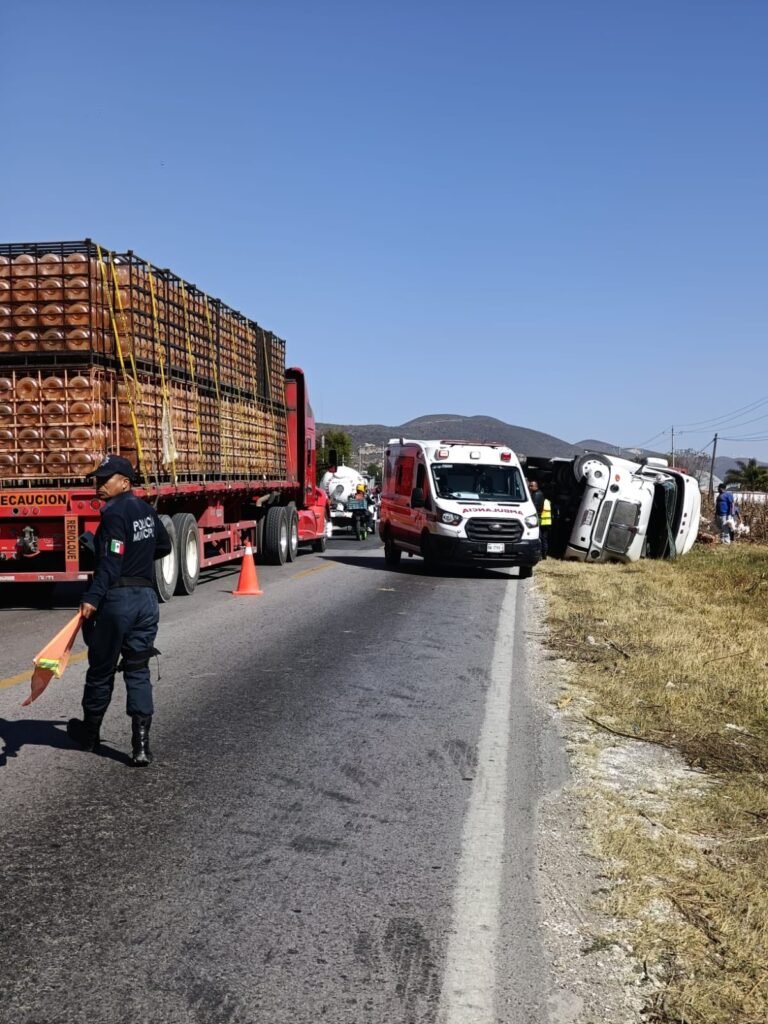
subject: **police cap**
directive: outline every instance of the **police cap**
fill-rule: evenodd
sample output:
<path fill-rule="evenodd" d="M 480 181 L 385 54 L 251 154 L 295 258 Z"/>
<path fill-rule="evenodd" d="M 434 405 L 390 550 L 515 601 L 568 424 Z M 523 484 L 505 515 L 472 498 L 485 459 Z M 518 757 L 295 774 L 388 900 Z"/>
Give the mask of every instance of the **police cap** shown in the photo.
<path fill-rule="evenodd" d="M 115 474 L 120 474 L 128 478 L 132 483 L 135 482 L 135 472 L 134 468 L 127 458 L 111 454 L 106 456 L 100 465 L 93 471 L 86 475 L 97 479 L 105 479 L 110 477 Z"/>

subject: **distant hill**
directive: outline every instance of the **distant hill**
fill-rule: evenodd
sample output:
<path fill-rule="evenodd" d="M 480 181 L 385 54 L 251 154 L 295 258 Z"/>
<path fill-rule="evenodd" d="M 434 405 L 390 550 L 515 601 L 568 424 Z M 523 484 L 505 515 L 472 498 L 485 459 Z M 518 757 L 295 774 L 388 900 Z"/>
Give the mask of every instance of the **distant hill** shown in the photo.
<path fill-rule="evenodd" d="M 723 480 L 729 469 L 738 469 L 737 462 L 737 458 L 723 456 L 715 458 L 715 476 Z M 738 461 L 748 462 L 749 458 L 746 456 L 739 456 Z M 765 463 L 758 460 L 758 465 L 765 466 Z"/>
<path fill-rule="evenodd" d="M 580 454 L 582 449 L 561 439 L 551 435 L 519 426 L 511 425 L 493 417 L 475 416 L 463 416 L 452 414 L 433 414 L 420 417 L 396 426 L 386 426 L 379 424 L 367 424 L 361 425 L 318 423 L 317 428 L 319 434 L 329 430 L 343 430 L 352 437 L 354 449 L 366 444 L 383 445 L 393 437 L 407 437 L 425 439 L 481 440 L 494 441 L 506 444 L 520 454 L 556 457 Z"/>
<path fill-rule="evenodd" d="M 483 440 L 501 442 L 523 455 L 545 457 L 567 457 L 581 454 L 585 451 L 607 452 L 630 460 L 636 460 L 641 456 L 666 457 L 667 453 L 644 449 L 625 449 L 612 443 L 596 439 L 585 439 L 572 443 L 552 435 L 507 423 L 496 418 L 483 416 L 466 416 L 444 413 L 422 416 L 398 425 L 317 423 L 318 435 L 330 430 L 342 430 L 351 436 L 354 450 L 366 444 L 381 446 L 394 437 L 408 437 L 424 439 Z M 737 460 L 731 457 L 722 456 L 715 459 L 715 479 L 723 479 L 729 469 L 736 468 Z M 702 457 L 708 470 L 709 459 Z"/>
<path fill-rule="evenodd" d="M 577 442 L 576 445 L 580 450 L 603 452 L 632 461 L 636 461 L 640 458 L 645 457 L 666 457 L 666 453 L 662 453 L 647 449 L 636 448 L 626 449 L 611 443 L 594 439 L 587 439 L 582 441 Z"/>

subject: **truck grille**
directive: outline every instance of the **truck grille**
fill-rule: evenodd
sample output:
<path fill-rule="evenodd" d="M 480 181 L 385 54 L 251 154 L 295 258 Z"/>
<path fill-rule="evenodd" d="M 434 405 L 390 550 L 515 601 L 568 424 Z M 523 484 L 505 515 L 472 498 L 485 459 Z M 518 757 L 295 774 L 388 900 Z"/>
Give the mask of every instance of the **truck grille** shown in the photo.
<path fill-rule="evenodd" d="M 634 503 L 620 500 L 616 502 L 615 510 L 607 536 L 605 544 L 605 548 L 618 554 L 626 553 L 637 531 L 636 525 L 640 517 L 640 506 Z"/>
<path fill-rule="evenodd" d="M 517 519 L 469 519 L 466 524 L 466 530 L 467 538 L 473 541 L 491 542 L 495 541 L 516 542 L 521 539 L 523 531 L 522 523 Z"/>
<path fill-rule="evenodd" d="M 606 527 L 613 508 L 613 501 L 606 501 L 602 507 L 594 533 L 594 542 L 598 544 L 602 542 Z"/>

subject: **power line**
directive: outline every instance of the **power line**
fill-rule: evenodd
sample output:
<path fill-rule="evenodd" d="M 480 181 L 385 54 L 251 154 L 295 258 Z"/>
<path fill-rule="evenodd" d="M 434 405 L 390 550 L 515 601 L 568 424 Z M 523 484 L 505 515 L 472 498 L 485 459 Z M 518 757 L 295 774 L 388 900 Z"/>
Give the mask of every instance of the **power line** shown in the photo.
<path fill-rule="evenodd" d="M 724 426 L 734 429 L 751 423 L 758 422 L 767 418 L 768 418 L 768 413 L 767 413 L 760 416 L 736 423 L 728 423 Z M 703 432 L 704 428 L 692 431 L 685 430 L 681 430 L 679 434 L 694 433 L 698 433 Z"/>
<path fill-rule="evenodd" d="M 715 416 L 704 420 L 681 424 L 681 429 L 701 427 L 709 427 L 713 428 L 724 422 L 750 412 L 757 408 L 768 403 L 768 395 L 729 412 L 720 413 Z"/>
<path fill-rule="evenodd" d="M 661 436 L 665 435 L 669 432 L 669 428 L 666 428 L 649 438 L 645 441 L 639 444 L 630 446 L 625 446 L 627 449 L 631 447 L 638 448 L 643 448 L 652 441 Z"/>
<path fill-rule="evenodd" d="M 725 413 L 721 413 L 708 419 L 686 423 L 676 427 L 664 428 L 637 445 L 624 445 L 625 450 L 632 448 L 643 449 L 659 438 L 670 434 L 672 446 L 676 434 L 680 437 L 684 435 L 707 433 L 711 430 L 723 428 L 737 429 L 750 424 L 768 419 L 768 412 L 752 418 L 738 422 L 732 422 L 739 417 L 763 407 L 768 404 L 768 395 Z M 761 435 L 755 434 L 732 437 L 720 437 L 724 441 L 760 442 L 768 440 L 768 435 Z M 701 451 L 706 451 L 708 445 Z"/>

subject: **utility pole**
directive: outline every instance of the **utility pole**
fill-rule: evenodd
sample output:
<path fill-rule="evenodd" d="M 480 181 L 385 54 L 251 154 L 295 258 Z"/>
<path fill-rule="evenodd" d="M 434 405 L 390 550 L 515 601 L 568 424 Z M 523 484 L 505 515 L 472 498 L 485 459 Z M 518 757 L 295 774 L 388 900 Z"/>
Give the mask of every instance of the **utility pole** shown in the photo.
<path fill-rule="evenodd" d="M 674 468 L 675 462 L 675 452 L 674 429 L 674 425 L 671 428 L 671 463 Z"/>
<path fill-rule="evenodd" d="M 713 500 L 714 490 L 714 471 L 716 452 L 718 438 L 718 434 L 716 432 L 713 441 L 713 448 L 710 471 L 709 492 L 709 498 Z"/>

